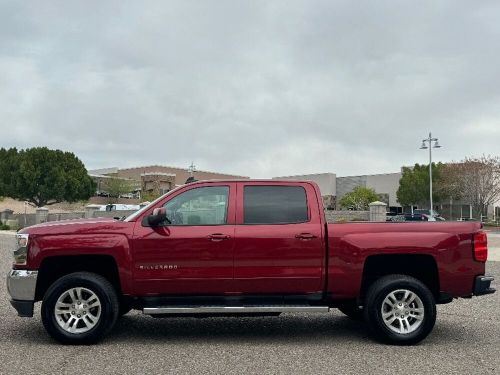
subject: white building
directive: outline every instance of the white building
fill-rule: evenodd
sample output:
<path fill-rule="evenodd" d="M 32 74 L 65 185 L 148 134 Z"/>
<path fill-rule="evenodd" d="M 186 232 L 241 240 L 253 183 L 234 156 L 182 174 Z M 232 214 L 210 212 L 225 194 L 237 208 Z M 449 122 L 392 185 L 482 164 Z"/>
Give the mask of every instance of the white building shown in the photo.
<path fill-rule="evenodd" d="M 336 209 L 340 208 L 338 203 L 344 195 L 352 191 L 355 187 L 360 186 L 374 189 L 380 196 L 380 200 L 388 204 L 388 209 L 399 213 L 403 208 L 397 201 L 396 193 L 399 186 L 399 181 L 401 177 L 401 172 L 393 173 L 369 175 L 338 177 L 333 173 L 324 173 L 300 175 L 278 177 L 274 177 L 275 179 L 294 180 L 308 180 L 316 182 L 319 186 L 326 208 Z"/>

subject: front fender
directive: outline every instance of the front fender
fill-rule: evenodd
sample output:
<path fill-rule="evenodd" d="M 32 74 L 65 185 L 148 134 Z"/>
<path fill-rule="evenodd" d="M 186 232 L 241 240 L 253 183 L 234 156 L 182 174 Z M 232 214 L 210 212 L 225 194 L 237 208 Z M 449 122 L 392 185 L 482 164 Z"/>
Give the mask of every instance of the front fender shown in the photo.
<path fill-rule="evenodd" d="M 28 254 L 28 265 L 30 269 L 39 269 L 43 261 L 49 257 L 60 256 L 105 255 L 110 256 L 115 260 L 117 267 L 123 294 L 129 294 L 131 290 L 130 282 L 132 265 L 130 244 L 126 235 L 122 234 L 79 234 L 77 235 L 56 235 L 34 236 L 30 241 L 31 243 Z"/>

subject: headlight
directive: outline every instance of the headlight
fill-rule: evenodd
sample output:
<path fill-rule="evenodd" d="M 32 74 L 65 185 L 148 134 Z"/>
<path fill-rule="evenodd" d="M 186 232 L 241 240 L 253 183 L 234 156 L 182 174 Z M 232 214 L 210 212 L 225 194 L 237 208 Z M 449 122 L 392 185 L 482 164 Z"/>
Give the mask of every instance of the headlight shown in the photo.
<path fill-rule="evenodd" d="M 25 265 L 27 261 L 27 257 L 29 240 L 29 235 L 27 234 L 17 234 L 16 237 L 17 243 L 17 247 L 15 251 L 14 249 L 14 261 L 16 265 Z"/>

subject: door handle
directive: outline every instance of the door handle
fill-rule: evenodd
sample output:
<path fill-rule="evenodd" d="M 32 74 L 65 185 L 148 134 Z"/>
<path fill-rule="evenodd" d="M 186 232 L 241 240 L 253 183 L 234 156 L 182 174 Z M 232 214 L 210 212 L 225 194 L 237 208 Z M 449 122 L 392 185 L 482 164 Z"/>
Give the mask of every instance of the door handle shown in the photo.
<path fill-rule="evenodd" d="M 302 240 L 310 240 L 318 237 L 310 233 L 300 233 L 295 236 L 295 238 Z"/>
<path fill-rule="evenodd" d="M 231 238 L 229 237 L 231 236 L 223 234 L 219 233 L 215 233 L 208 236 L 208 239 L 215 242 L 226 240 Z"/>

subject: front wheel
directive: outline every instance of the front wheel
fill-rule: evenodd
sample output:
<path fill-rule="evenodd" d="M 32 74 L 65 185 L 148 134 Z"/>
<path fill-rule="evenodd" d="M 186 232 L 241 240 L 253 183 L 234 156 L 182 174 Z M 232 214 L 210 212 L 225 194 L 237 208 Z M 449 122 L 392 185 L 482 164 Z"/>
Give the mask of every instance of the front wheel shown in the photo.
<path fill-rule="evenodd" d="M 42 321 L 47 332 L 58 341 L 65 344 L 88 344 L 95 343 L 111 330 L 117 319 L 119 311 L 119 304 L 115 289 L 108 280 L 99 275 L 86 272 L 79 272 L 60 277 L 47 291 L 43 299 L 41 310 Z"/>
<path fill-rule="evenodd" d="M 406 345 L 415 344 L 426 338 L 433 328 L 436 320 L 436 309 L 434 297 L 426 285 L 414 278 L 404 275 L 390 275 L 377 280 L 369 289 L 366 295 L 366 301 L 364 311 L 366 321 L 377 339 L 391 344 Z"/>

